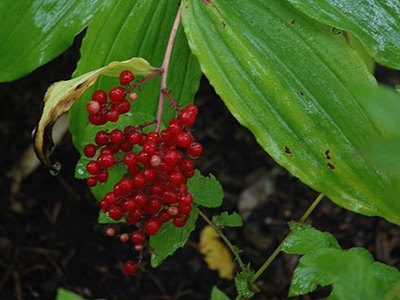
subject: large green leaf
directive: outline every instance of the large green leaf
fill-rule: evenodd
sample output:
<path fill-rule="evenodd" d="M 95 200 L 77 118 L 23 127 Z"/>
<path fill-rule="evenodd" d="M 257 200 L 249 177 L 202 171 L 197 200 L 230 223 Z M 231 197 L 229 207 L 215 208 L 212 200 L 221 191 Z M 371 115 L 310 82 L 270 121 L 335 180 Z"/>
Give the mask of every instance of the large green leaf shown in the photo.
<path fill-rule="evenodd" d="M 376 85 L 375 81 L 354 49 L 350 47 L 345 37 L 332 33 L 332 28 L 311 19 L 283 1 L 274 0 L 268 1 L 228 1 L 217 0 L 211 1 L 183 0 L 183 20 L 190 47 L 199 60 L 202 70 L 230 110 L 240 123 L 252 131 L 261 145 L 277 162 L 314 189 L 325 194 L 334 202 L 350 210 L 370 216 L 375 215 L 381 216 L 394 223 L 400 224 L 400 201 L 388 196 L 387 192 L 398 179 L 381 173 L 369 165 L 357 149 L 369 137 L 379 135 L 378 131 L 362 109 L 353 91 L 353 85 Z"/>
<path fill-rule="evenodd" d="M 68 48 L 72 43 L 74 37 L 86 27 L 95 11 L 102 1 L 98 0 L 89 1 L 71 0 L 30 0 L 18 1 L 0 0 L 0 16 L 2 27 L 0 31 L 0 82 L 11 81 L 23 76 L 29 73 L 36 68 L 46 63 L 60 54 Z"/>
<path fill-rule="evenodd" d="M 365 1 L 343 0 L 287 0 L 297 8 L 314 18 L 329 25 L 351 32 L 360 39 L 370 54 L 374 57 L 376 61 L 391 68 L 400 69 L 400 1 L 374 0 Z"/>
<path fill-rule="evenodd" d="M 161 66 L 170 32 L 179 4 L 180 0 L 162 0 L 134 1 L 115 0 L 106 2 L 108 6 L 95 15 L 89 27 L 81 49 L 81 58 L 73 76 L 77 76 L 88 71 L 104 65 L 114 60 L 123 60 L 135 56 L 142 57 L 149 61 L 152 65 L 157 67 Z M 167 83 L 172 95 L 180 104 L 185 105 L 193 101 L 194 94 L 198 88 L 201 73 L 196 60 L 190 51 L 182 28 L 179 29 L 171 59 Z M 75 146 L 81 150 L 81 144 L 84 132 L 88 122 L 85 106 L 93 89 L 107 89 L 114 85 L 118 85 L 118 80 L 111 80 L 107 78 L 101 78 L 92 90 L 87 92 L 74 106 L 70 113 L 70 128 Z M 159 76 L 144 85 L 141 89 L 139 99 L 132 106 L 132 110 L 146 112 L 155 115 L 159 95 L 160 81 Z M 164 114 L 164 120 L 172 117 L 175 112 L 169 109 L 166 103 Z"/>
<path fill-rule="evenodd" d="M 378 262 L 374 262 L 372 255 L 365 248 L 353 248 L 346 251 L 341 249 L 332 235 L 318 231 L 318 230 L 308 225 L 292 224 L 290 236 L 285 240 L 282 250 L 285 252 L 299 254 L 303 255 L 300 260 L 298 266 L 296 267 L 289 292 L 289 296 L 303 295 L 312 291 L 319 285 L 321 286 L 332 285 L 332 292 L 328 299 L 364 300 L 385 299 L 400 299 L 400 295 L 395 291 L 398 291 L 400 284 L 400 273 L 397 269 Z M 317 246 L 316 241 L 320 241 Z"/>

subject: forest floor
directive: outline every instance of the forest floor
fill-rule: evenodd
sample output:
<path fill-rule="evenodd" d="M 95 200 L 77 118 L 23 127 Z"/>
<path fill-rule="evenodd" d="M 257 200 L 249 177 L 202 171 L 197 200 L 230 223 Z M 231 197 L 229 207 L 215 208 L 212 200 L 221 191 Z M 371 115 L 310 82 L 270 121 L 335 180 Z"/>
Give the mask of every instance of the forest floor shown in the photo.
<path fill-rule="evenodd" d="M 220 279 L 217 272 L 209 269 L 198 250 L 199 232 L 206 224 L 200 219 L 186 247 L 179 250 L 156 269 L 145 263 L 145 270 L 130 279 L 121 272 L 121 262 L 130 256 L 129 249 L 104 234 L 105 226 L 97 224 L 98 206 L 83 181 L 74 179 L 74 166 L 78 159 L 78 154 L 72 144 L 70 135 L 66 134 L 55 150 L 53 157 L 64 166 L 59 176 L 51 176 L 44 166 L 40 166 L 18 185 L 9 173 L 31 142 L 31 132 L 40 116 L 41 100 L 47 88 L 52 82 L 69 78 L 79 56 L 77 44 L 50 64 L 38 69 L 28 76 L 15 82 L 0 85 L 0 299 L 54 299 L 58 288 L 63 287 L 90 299 L 209 299 L 211 288 L 215 285 L 231 296 L 235 293 L 232 281 Z M 248 130 L 240 126 L 223 104 L 207 81 L 203 80 L 196 100 L 200 113 L 194 134 L 204 147 L 204 155 L 195 163 L 203 174 L 213 173 L 223 185 L 225 196 L 223 207 L 217 210 L 205 210 L 207 214 L 214 214 L 222 210 L 241 211 L 246 223 L 242 228 L 227 229 L 226 233 L 233 243 L 242 249 L 243 260 L 258 268 L 288 233 L 288 221 L 298 220 L 318 194 L 303 184 L 275 163 L 262 149 Z M 366 247 L 378 261 L 400 268 L 400 228 L 379 218 L 370 218 L 346 211 L 325 198 L 306 221 L 321 230 L 332 232 L 343 248 Z M 254 299 L 287 299 L 287 292 L 293 272 L 298 260 L 296 256 L 281 254 L 257 282 L 261 292 Z M 318 299 L 327 295 L 330 289 L 319 289 L 316 293 L 292 299 Z M 248 203 L 256 203 L 255 209 Z"/>

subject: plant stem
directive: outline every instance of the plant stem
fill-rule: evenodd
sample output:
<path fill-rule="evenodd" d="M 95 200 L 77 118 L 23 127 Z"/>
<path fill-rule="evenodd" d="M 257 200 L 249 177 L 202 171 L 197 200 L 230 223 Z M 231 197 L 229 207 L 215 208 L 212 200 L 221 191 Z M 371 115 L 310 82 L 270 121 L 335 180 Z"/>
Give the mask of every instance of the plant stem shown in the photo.
<path fill-rule="evenodd" d="M 157 68 L 159 69 L 155 69 L 155 71 L 153 73 L 139 81 L 133 85 L 126 89 L 124 93 L 126 94 L 128 93 L 137 87 L 138 87 L 144 84 L 145 83 L 158 75 L 163 73 L 163 69 L 161 68 Z"/>
<path fill-rule="evenodd" d="M 245 265 L 240 256 L 237 249 L 233 246 L 229 240 L 223 233 L 220 228 L 217 227 L 200 209 L 199 211 L 199 215 L 215 230 L 228 247 L 234 256 L 237 261 L 238 261 L 241 271 L 245 271 L 246 268 Z"/>
<path fill-rule="evenodd" d="M 289 234 L 288 233 L 285 237 L 273 252 L 267 259 L 254 275 L 250 283 L 254 283 L 263 273 L 269 266 L 278 255 L 279 254 L 284 243 L 286 239 Z M 324 196 L 323 194 L 319 194 L 318 196 L 312 203 L 301 217 L 298 222 L 303 223 L 308 217 L 323 198 Z"/>
<path fill-rule="evenodd" d="M 161 81 L 159 101 L 158 105 L 157 114 L 157 123 L 155 131 L 158 132 L 160 129 L 161 124 L 164 101 L 165 91 L 167 91 L 167 79 L 169 64 L 177 32 L 180 24 L 181 16 L 181 11 L 180 7 L 179 7 L 172 27 L 167 46 L 163 62 L 161 68 L 163 71 L 161 75 Z"/>

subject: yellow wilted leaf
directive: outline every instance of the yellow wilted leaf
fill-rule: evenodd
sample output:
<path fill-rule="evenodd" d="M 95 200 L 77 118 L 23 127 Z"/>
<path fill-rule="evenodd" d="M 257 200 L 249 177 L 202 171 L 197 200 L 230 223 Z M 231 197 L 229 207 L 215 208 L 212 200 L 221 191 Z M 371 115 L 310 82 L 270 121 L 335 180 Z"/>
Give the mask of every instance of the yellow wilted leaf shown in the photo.
<path fill-rule="evenodd" d="M 70 80 L 56 82 L 49 87 L 44 97 L 44 106 L 41 118 L 38 125 L 35 130 L 34 137 L 34 147 L 38 157 L 47 167 L 56 171 L 56 167 L 49 160 L 49 155 L 52 149 L 53 144 L 51 134 L 52 128 L 54 123 L 63 113 L 67 112 L 83 93 L 87 89 L 94 84 L 100 75 L 104 75 L 113 77 L 117 77 L 122 70 L 127 69 L 131 70 L 136 75 L 150 75 L 155 69 L 144 59 L 135 57 L 128 60 L 119 62 L 117 61 L 112 62 L 106 66 L 92 71 Z"/>
<path fill-rule="evenodd" d="M 218 234 L 210 225 L 204 227 L 201 233 L 200 238 L 200 253 L 202 253 L 207 264 L 210 269 L 218 271 L 221 278 L 232 280 L 233 278 L 235 267 L 232 256 L 228 249 L 221 241 Z"/>

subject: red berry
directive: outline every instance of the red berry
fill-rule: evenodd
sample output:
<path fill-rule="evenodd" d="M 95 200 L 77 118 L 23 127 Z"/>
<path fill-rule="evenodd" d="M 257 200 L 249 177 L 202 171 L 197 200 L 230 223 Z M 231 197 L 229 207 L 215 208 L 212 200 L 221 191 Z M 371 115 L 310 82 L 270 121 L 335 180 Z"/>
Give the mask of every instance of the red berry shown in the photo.
<path fill-rule="evenodd" d="M 134 132 L 130 133 L 128 137 L 129 141 L 133 144 L 138 144 L 140 143 L 142 138 L 140 133 L 138 132 Z"/>
<path fill-rule="evenodd" d="M 164 223 L 168 222 L 171 218 L 171 217 L 167 210 L 164 209 L 162 210 L 158 213 L 158 218 L 162 221 L 160 222 Z"/>
<path fill-rule="evenodd" d="M 110 139 L 113 143 L 117 144 L 121 143 L 124 137 L 124 135 L 122 131 L 118 129 L 114 129 L 110 134 Z"/>
<path fill-rule="evenodd" d="M 117 199 L 114 193 L 112 192 L 108 192 L 105 196 L 103 200 L 109 205 L 113 205 L 115 204 Z"/>
<path fill-rule="evenodd" d="M 86 168 L 89 174 L 94 175 L 98 174 L 99 170 L 99 164 L 95 161 L 91 161 L 87 164 Z"/>
<path fill-rule="evenodd" d="M 188 155 L 194 158 L 196 158 L 200 156 L 203 150 L 203 148 L 201 144 L 196 142 L 192 142 L 187 149 L 187 151 Z"/>
<path fill-rule="evenodd" d="M 137 271 L 139 266 L 139 263 L 131 260 L 128 260 L 123 264 L 123 268 L 124 272 L 127 276 L 131 276 L 135 274 L 136 274 Z"/>
<path fill-rule="evenodd" d="M 134 231 L 131 236 L 131 241 L 132 239 L 133 244 L 138 245 L 144 245 L 146 242 L 146 236 L 144 232 L 142 231 L 136 230 L 138 231 Z"/>
<path fill-rule="evenodd" d="M 112 122 L 117 122 L 119 118 L 119 114 L 120 115 L 118 111 L 114 109 L 110 109 L 112 110 L 107 111 L 106 116 L 107 121 Z"/>
<path fill-rule="evenodd" d="M 124 201 L 122 205 L 122 208 L 124 212 L 127 212 L 132 211 L 137 207 L 136 204 L 133 199 L 129 199 L 125 201 Z"/>
<path fill-rule="evenodd" d="M 150 168 L 146 168 L 143 172 L 144 175 L 147 181 L 152 181 L 156 179 L 157 177 L 157 173 L 154 169 Z"/>
<path fill-rule="evenodd" d="M 177 227 L 180 228 L 178 227 L 183 227 L 187 222 L 188 216 L 186 215 L 180 215 L 176 216 L 173 220 L 173 224 Z"/>
<path fill-rule="evenodd" d="M 169 121 L 168 131 L 169 130 L 172 134 L 176 134 L 182 130 L 183 126 L 181 122 L 178 119 L 174 118 Z"/>
<path fill-rule="evenodd" d="M 130 84 L 134 79 L 135 78 L 133 73 L 132 72 L 128 70 L 125 70 L 121 72 L 119 78 L 120 84 L 123 86 Z"/>
<path fill-rule="evenodd" d="M 137 161 L 137 158 L 135 154 L 131 152 L 127 153 L 124 157 L 124 162 L 128 167 L 136 165 Z"/>
<path fill-rule="evenodd" d="M 91 187 L 97 186 L 96 185 L 98 181 L 97 180 L 97 178 L 93 177 L 92 177 L 88 177 L 86 181 L 88 186 Z"/>
<path fill-rule="evenodd" d="M 118 206 L 112 206 L 108 211 L 108 213 L 111 219 L 115 220 L 119 220 L 121 219 L 123 214 L 122 213 L 122 212 Z"/>
<path fill-rule="evenodd" d="M 109 140 L 109 133 L 103 130 L 98 132 L 97 132 L 95 137 L 95 141 L 97 145 L 102 146 L 108 144 Z"/>
<path fill-rule="evenodd" d="M 161 201 L 157 198 L 153 196 L 148 202 L 145 208 L 148 214 L 155 215 L 160 209 L 162 205 Z"/>
<path fill-rule="evenodd" d="M 133 145 L 130 141 L 126 140 L 125 140 L 121 142 L 119 146 L 120 146 L 121 151 L 126 152 L 128 152 L 132 151 L 133 147 Z"/>
<path fill-rule="evenodd" d="M 89 158 L 94 157 L 97 151 L 97 147 L 93 144 L 89 144 L 84 147 L 84 155 Z"/>
<path fill-rule="evenodd" d="M 162 224 L 161 220 L 159 218 L 155 217 L 152 217 L 146 221 L 145 225 L 145 229 L 147 233 L 151 236 L 156 234 L 161 226 Z"/>
<path fill-rule="evenodd" d="M 101 154 L 98 158 L 97 160 L 99 165 L 102 167 L 109 168 L 115 164 L 115 159 L 113 155 L 111 154 Z"/>
<path fill-rule="evenodd" d="M 107 171 L 108 170 L 102 169 L 101 169 L 97 175 L 98 182 L 99 182 L 103 183 L 107 181 L 109 175 Z"/>
<path fill-rule="evenodd" d="M 133 187 L 133 183 L 131 179 L 127 178 L 122 178 L 114 187 L 114 192 L 118 195 L 125 195 L 131 191 L 132 191 Z"/>
<path fill-rule="evenodd" d="M 197 111 L 196 112 L 192 110 L 186 108 L 180 112 L 179 115 L 178 119 L 182 122 L 182 124 L 188 127 L 192 126 L 195 123 L 196 119 Z M 195 109 L 197 110 L 197 108 Z"/>
<path fill-rule="evenodd" d="M 99 102 L 95 101 L 89 101 L 86 106 L 86 108 L 87 112 L 91 115 L 96 115 L 100 110 L 100 106 Z"/>
<path fill-rule="evenodd" d="M 100 104 L 105 104 L 107 101 L 107 94 L 102 90 L 96 90 L 92 95 L 92 100 L 98 102 Z"/>
<path fill-rule="evenodd" d="M 185 176 L 180 172 L 178 171 L 172 171 L 170 174 L 170 182 L 177 184 L 182 183 L 184 183 L 186 180 Z"/>
<path fill-rule="evenodd" d="M 185 205 L 179 204 L 178 207 L 179 213 L 188 215 L 191 211 L 192 209 L 192 205 Z"/>
<path fill-rule="evenodd" d="M 123 100 L 125 96 L 124 94 L 125 90 L 121 87 L 115 87 L 111 89 L 108 94 L 109 97 L 112 102 L 119 102 Z"/>
<path fill-rule="evenodd" d="M 143 192 L 138 193 L 135 197 L 134 200 L 136 204 L 137 205 L 141 207 L 144 207 L 146 205 L 147 201 L 147 197 L 145 193 Z"/>
<path fill-rule="evenodd" d="M 151 141 L 155 142 L 159 141 L 160 137 L 160 135 L 156 132 L 150 132 L 146 135 L 146 139 L 147 141 Z"/>
<path fill-rule="evenodd" d="M 182 205 L 191 205 L 193 203 L 193 199 L 191 194 L 189 193 L 187 193 L 179 199 L 179 203 Z"/>
<path fill-rule="evenodd" d="M 120 114 L 124 114 L 130 111 L 131 105 L 127 100 L 123 100 L 115 106 L 115 108 Z"/>
<path fill-rule="evenodd" d="M 185 132 L 181 132 L 177 135 L 176 140 L 176 142 L 179 147 L 181 147 L 185 148 L 189 146 L 192 143 L 193 139 L 190 133 Z"/>
<path fill-rule="evenodd" d="M 145 175 L 142 173 L 134 176 L 132 180 L 133 186 L 135 188 L 141 188 L 145 186 L 147 182 Z"/>

